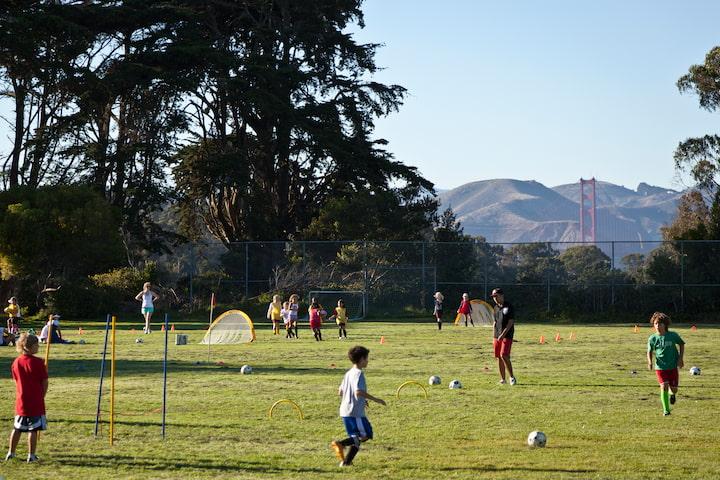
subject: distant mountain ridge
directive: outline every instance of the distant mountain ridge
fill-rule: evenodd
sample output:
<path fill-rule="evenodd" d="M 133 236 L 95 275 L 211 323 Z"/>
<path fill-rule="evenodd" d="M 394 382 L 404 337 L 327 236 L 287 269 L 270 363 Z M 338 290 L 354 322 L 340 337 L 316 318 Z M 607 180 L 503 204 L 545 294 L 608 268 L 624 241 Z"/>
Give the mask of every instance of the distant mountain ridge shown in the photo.
<path fill-rule="evenodd" d="M 509 179 L 494 179 L 473 182 L 439 193 L 441 208 L 451 207 L 462 224 L 466 234 L 484 236 L 489 242 L 570 242 L 579 240 L 580 183 L 561 185 L 549 188 L 536 181 L 525 181 Z M 656 241 L 661 239 L 660 228 L 672 222 L 682 192 L 641 183 L 635 191 L 607 182 L 596 181 L 596 240 L 601 241 Z"/>

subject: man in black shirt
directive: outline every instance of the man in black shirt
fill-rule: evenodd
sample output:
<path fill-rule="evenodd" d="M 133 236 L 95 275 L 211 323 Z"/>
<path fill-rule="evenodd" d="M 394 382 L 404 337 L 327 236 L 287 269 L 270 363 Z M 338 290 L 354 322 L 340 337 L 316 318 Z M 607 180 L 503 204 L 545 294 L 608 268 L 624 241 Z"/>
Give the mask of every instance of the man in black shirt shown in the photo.
<path fill-rule="evenodd" d="M 514 334 L 514 309 L 510 303 L 504 299 L 504 291 L 500 288 L 494 288 L 491 295 L 496 305 L 494 306 L 493 340 L 494 354 L 498 361 L 499 372 L 501 377 L 500 384 L 506 384 L 506 370 L 509 375 L 511 385 L 518 383 L 514 377 L 510 355 Z"/>

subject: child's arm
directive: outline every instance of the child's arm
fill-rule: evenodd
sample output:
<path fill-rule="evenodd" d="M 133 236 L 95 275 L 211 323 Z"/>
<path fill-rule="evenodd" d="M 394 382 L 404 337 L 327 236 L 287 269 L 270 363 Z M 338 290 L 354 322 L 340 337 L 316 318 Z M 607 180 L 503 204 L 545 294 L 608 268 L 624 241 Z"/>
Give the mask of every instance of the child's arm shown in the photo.
<path fill-rule="evenodd" d="M 43 394 L 43 398 L 44 398 L 48 390 L 49 383 L 47 378 L 45 378 L 42 382 Z"/>
<path fill-rule="evenodd" d="M 653 354 L 652 350 L 651 350 L 647 352 L 647 362 L 648 370 L 652 370 Z"/>
<path fill-rule="evenodd" d="M 500 334 L 498 337 L 498 340 L 500 340 L 504 338 L 504 337 L 514 324 L 514 318 L 513 320 L 512 318 L 508 320 L 508 323 L 506 327 Z"/>
<path fill-rule="evenodd" d="M 142 300 L 142 296 L 144 292 L 142 291 L 136 295 L 135 299 L 139 301 L 141 301 Z"/>
<path fill-rule="evenodd" d="M 273 306 L 271 302 L 268 307 L 267 314 L 266 312 L 266 317 L 268 320 L 271 319 L 271 314 L 272 308 Z"/>
<path fill-rule="evenodd" d="M 678 368 L 683 368 L 684 366 L 684 358 L 683 360 L 685 345 L 683 344 L 679 344 L 679 356 L 677 366 L 678 364 Z"/>
<path fill-rule="evenodd" d="M 357 390 L 355 395 L 359 398 L 364 398 L 368 400 L 371 400 L 382 405 L 386 405 L 385 401 L 379 398 L 374 396 L 363 390 Z"/>

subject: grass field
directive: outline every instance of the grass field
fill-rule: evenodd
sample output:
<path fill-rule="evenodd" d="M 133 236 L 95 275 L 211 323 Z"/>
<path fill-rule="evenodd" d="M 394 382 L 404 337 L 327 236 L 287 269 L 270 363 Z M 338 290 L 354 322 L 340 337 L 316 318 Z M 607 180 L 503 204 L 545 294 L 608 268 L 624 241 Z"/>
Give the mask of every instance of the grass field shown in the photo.
<path fill-rule="evenodd" d="M 347 341 L 336 340 L 334 329 L 325 328 L 325 342 L 316 343 L 307 329 L 297 341 L 272 336 L 267 325 L 258 326 L 258 340 L 252 345 L 213 347 L 211 364 L 207 364 L 207 346 L 197 345 L 203 332 L 188 330 L 192 345 L 169 347 L 167 439 L 161 440 L 162 358 L 163 333 L 156 331 L 137 344 L 128 324 L 118 334 L 117 357 L 115 446 L 109 446 L 107 423 L 103 423 L 99 439 L 92 436 L 103 335 L 98 329 L 83 336 L 87 344 L 56 346 L 51 349 L 50 388 L 47 398 L 49 429 L 42 434 L 38 451 L 42 463 L 29 465 L 19 460 L 0 465 L 0 475 L 9 478 L 149 478 L 344 478 L 623 479 L 720 479 L 720 387 L 717 356 L 720 329 L 704 326 L 693 332 L 685 326 L 675 328 L 687 343 L 686 366 L 681 373 L 679 398 L 671 416 L 663 418 L 655 376 L 645 368 L 645 345 L 650 329 L 645 323 L 638 334 L 629 326 L 586 326 L 518 325 L 513 353 L 518 386 L 500 385 L 491 353 L 491 329 L 447 326 L 439 333 L 432 323 L 352 323 Z M 337 388 L 348 365 L 346 350 L 357 343 L 371 348 L 370 363 L 366 371 L 369 392 L 386 400 L 388 407 L 372 404 L 368 412 L 376 438 L 364 445 L 352 468 L 341 471 L 327 444 L 344 433 L 338 410 Z M 0 348 L 2 427 L 9 434 L 15 393 L 8 369 L 16 353 L 10 348 Z M 442 386 L 428 387 L 428 400 L 416 385 L 403 390 L 400 400 L 394 396 L 398 386 L 409 379 L 425 384 L 432 373 L 442 378 Z M 267 417 L 268 407 L 282 397 L 292 399 L 302 407 L 306 420 L 299 420 L 289 405 L 279 405 L 272 420 Z M 527 448 L 527 433 L 538 428 L 549 436 L 545 449 Z M 686 372 L 692 364 L 702 367 L 702 375 L 693 378 Z M 449 380 L 461 379 L 463 390 L 448 390 Z M 252 376 L 238 373 L 243 363 L 255 367 Z M 18 450 L 20 459 L 26 456 L 25 435 Z M 67 330 L 66 337 L 78 340 L 77 331 Z M 549 340 L 544 346 L 537 343 L 541 334 Z M 103 399 L 103 410 L 108 408 L 109 394 Z M 564 341 L 553 341 L 557 331 Z M 573 331 L 577 340 L 566 340 Z"/>

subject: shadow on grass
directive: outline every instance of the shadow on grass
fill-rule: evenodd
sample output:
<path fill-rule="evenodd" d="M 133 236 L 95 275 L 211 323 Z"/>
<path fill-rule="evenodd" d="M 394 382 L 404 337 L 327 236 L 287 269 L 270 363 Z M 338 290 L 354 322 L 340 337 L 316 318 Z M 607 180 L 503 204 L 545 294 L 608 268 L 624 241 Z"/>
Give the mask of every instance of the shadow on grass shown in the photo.
<path fill-rule="evenodd" d="M 222 463 L 213 460 L 194 457 L 194 461 L 165 459 L 156 457 L 151 458 L 110 454 L 84 454 L 80 456 L 57 454 L 52 456 L 52 461 L 64 466 L 96 469 L 100 466 L 111 469 L 124 466 L 149 470 L 157 470 L 168 471 L 184 469 L 190 469 L 223 472 L 236 472 L 249 471 L 263 473 L 285 473 L 289 472 L 308 473 L 326 473 L 326 471 L 318 468 L 299 468 L 275 467 L 262 462 L 246 461 L 229 457 L 222 460 Z"/>
<path fill-rule="evenodd" d="M 508 471 L 531 472 L 560 473 L 574 473 L 579 474 L 594 473 L 598 470 L 584 469 L 554 468 L 519 467 L 504 467 L 487 466 L 483 467 L 442 467 L 437 469 L 441 471 L 464 471 L 487 472 L 504 472 Z"/>
<path fill-rule="evenodd" d="M 590 387 L 619 388 L 629 388 L 646 389 L 649 387 L 657 387 L 657 384 L 612 384 L 614 383 L 600 384 L 581 383 L 575 384 L 545 383 L 536 383 L 524 382 L 522 386 L 545 387 L 558 387 L 567 388 Z M 700 385 L 682 385 L 681 383 L 680 387 L 682 390 L 689 389 L 720 389 L 720 386 Z M 516 388 L 520 385 L 513 387 Z"/>

